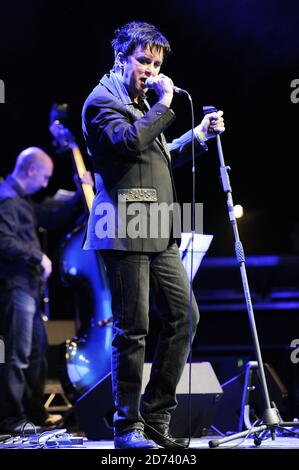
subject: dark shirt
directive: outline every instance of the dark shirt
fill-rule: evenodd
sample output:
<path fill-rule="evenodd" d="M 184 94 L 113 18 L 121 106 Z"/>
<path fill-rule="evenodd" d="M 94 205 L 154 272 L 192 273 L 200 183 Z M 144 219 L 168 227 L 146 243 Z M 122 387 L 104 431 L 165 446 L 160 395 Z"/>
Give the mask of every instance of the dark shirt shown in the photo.
<path fill-rule="evenodd" d="M 42 269 L 40 263 L 43 255 L 37 231 L 39 226 L 48 229 L 58 229 L 63 227 L 74 220 L 82 210 L 82 203 L 79 193 L 66 202 L 58 202 L 53 199 L 40 204 L 34 202 L 10 174 L 0 185 L 0 291 L 4 289 L 21 288 L 35 297 L 39 297 L 41 273 Z"/>

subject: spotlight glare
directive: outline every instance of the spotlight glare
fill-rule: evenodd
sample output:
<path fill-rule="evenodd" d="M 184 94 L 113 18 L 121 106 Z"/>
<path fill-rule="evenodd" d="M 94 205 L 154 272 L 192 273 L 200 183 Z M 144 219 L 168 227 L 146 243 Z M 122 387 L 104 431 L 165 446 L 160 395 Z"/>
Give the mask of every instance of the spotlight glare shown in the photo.
<path fill-rule="evenodd" d="M 243 207 L 240 205 L 238 204 L 234 206 L 234 213 L 236 218 L 242 218 L 244 214 Z"/>

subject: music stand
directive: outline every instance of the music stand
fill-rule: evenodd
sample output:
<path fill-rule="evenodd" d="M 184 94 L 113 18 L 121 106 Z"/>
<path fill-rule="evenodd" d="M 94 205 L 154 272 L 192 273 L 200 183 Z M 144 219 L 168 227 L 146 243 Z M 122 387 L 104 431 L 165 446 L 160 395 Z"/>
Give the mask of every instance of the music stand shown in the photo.
<path fill-rule="evenodd" d="M 213 238 L 213 235 L 207 235 L 195 233 L 192 235 L 194 236 L 193 243 L 193 266 L 191 271 L 191 255 L 192 233 L 182 232 L 181 237 L 181 243 L 179 248 L 181 255 L 181 259 L 190 281 L 192 271 L 192 282 L 202 261 L 202 260 L 209 248 Z"/>

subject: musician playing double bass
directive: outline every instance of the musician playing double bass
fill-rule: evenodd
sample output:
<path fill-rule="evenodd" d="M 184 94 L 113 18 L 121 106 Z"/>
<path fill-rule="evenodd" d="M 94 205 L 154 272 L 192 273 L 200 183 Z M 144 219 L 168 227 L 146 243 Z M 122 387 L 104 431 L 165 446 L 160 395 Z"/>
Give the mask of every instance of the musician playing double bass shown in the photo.
<path fill-rule="evenodd" d="M 43 253 L 38 236 L 37 228 L 55 229 L 63 227 L 75 221 L 84 208 L 79 190 L 70 200 L 54 204 L 50 203 L 35 204 L 30 197 L 42 188 L 46 188 L 53 172 L 53 162 L 49 155 L 39 148 L 31 147 L 22 151 L 18 156 L 13 171 L 0 185 L 0 333 L 5 343 L 5 363 L 0 365 L 0 433 L 19 433 L 30 428 L 29 422 L 39 426 L 56 425 L 62 417 L 58 415 L 49 415 L 43 405 L 44 386 L 47 374 L 46 354 L 47 344 L 46 334 L 40 311 L 40 289 L 42 282 L 47 280 L 51 274 L 52 264 L 46 253 Z M 82 178 L 82 182 L 93 185 L 90 173 L 86 172 Z"/>

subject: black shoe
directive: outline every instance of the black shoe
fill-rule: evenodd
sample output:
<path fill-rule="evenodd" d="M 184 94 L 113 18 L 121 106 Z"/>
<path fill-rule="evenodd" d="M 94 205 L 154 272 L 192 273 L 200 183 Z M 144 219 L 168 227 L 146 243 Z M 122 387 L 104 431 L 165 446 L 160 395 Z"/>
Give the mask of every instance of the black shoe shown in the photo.
<path fill-rule="evenodd" d="M 11 435 L 35 434 L 43 432 L 45 430 L 41 426 L 37 426 L 33 423 L 25 419 L 22 420 L 8 423 L 3 426 L 1 426 L 1 432 L 4 432 Z"/>
<path fill-rule="evenodd" d="M 159 445 L 165 448 L 187 448 L 190 441 L 186 438 L 176 438 L 172 436 L 169 431 L 169 424 L 165 423 L 150 422 L 145 424 L 146 430 L 147 435 Z"/>
<path fill-rule="evenodd" d="M 134 448 L 159 448 L 152 440 L 147 439 L 143 431 L 139 430 L 134 430 L 126 433 L 122 435 L 114 437 L 114 445 L 115 449 Z"/>

